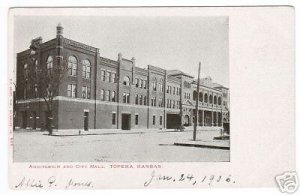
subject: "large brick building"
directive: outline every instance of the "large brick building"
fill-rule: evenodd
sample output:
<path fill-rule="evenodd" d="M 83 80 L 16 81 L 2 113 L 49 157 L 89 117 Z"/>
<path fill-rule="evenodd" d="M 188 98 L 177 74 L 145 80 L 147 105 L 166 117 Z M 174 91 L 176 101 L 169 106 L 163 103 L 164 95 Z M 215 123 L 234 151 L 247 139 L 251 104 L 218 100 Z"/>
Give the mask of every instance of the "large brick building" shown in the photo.
<path fill-rule="evenodd" d="M 229 90 L 224 86 L 214 83 L 210 77 L 200 80 L 200 94 L 196 92 L 197 82 L 193 77 L 178 70 L 167 70 L 151 65 L 145 69 L 137 67 L 134 59 L 125 59 L 120 52 L 116 60 L 108 59 L 102 56 L 97 48 L 81 43 L 63 37 L 63 27 L 58 24 L 56 38 L 43 43 L 41 38 L 33 39 L 30 48 L 17 54 L 16 114 L 14 126 L 24 128 L 44 128 L 48 117 L 45 103 L 36 87 L 38 83 L 33 83 L 27 79 L 28 75 L 34 74 L 33 67 L 44 66 L 50 70 L 61 63 L 61 58 L 66 61 L 68 69 L 64 78 L 60 83 L 57 94 L 53 102 L 53 113 L 52 124 L 55 129 L 81 129 L 85 128 L 94 129 L 126 129 L 149 128 L 175 128 L 181 123 L 186 126 L 193 125 L 193 120 L 196 96 L 199 95 L 199 112 L 197 121 L 199 126 L 222 126 L 223 122 L 229 122 Z M 35 52 L 31 53 L 34 45 Z"/>

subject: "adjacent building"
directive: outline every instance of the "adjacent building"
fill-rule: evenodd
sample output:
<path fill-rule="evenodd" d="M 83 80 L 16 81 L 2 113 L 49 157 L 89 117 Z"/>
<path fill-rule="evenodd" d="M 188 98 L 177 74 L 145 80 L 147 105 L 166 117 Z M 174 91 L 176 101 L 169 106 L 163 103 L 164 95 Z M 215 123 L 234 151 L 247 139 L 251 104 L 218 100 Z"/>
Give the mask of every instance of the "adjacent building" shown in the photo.
<path fill-rule="evenodd" d="M 53 112 L 52 124 L 54 129 L 121 129 L 125 130 L 151 128 L 161 129 L 168 128 L 178 128 L 180 124 L 190 127 L 195 122 L 200 126 L 222 126 L 224 122 L 229 123 L 229 89 L 212 81 L 209 77 L 200 80 L 200 92 L 197 94 L 197 81 L 191 76 L 179 70 L 167 70 L 151 65 L 144 69 L 137 66 L 134 58 L 126 59 L 120 52 L 115 60 L 103 57 L 97 48 L 63 37 L 63 27 L 58 24 L 55 38 L 44 43 L 41 37 L 32 40 L 30 48 L 17 54 L 16 101 L 16 110 L 15 126 L 22 128 L 44 129 L 48 119 L 47 114 L 47 106 L 37 87 L 39 83 L 32 82 L 28 77 L 32 74 L 36 74 L 37 67 L 45 68 L 51 73 L 52 68 L 58 66 L 62 63 L 67 63 L 67 70 L 63 79 L 59 84 L 52 106 Z M 197 95 L 199 99 L 198 117 L 195 121 L 195 106 Z"/>

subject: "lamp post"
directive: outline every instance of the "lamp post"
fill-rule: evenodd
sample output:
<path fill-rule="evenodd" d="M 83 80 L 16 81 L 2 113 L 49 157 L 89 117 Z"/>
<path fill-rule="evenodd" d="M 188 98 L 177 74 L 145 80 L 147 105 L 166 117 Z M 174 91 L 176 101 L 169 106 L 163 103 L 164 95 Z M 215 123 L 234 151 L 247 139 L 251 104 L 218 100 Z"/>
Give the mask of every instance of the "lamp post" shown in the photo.
<path fill-rule="evenodd" d="M 199 62 L 198 73 L 197 89 L 196 98 L 195 114 L 194 125 L 193 137 L 193 141 L 196 141 L 196 133 L 197 129 L 198 115 L 198 105 L 199 97 L 198 93 L 199 95 L 200 80 L 200 76 L 201 62 Z"/>

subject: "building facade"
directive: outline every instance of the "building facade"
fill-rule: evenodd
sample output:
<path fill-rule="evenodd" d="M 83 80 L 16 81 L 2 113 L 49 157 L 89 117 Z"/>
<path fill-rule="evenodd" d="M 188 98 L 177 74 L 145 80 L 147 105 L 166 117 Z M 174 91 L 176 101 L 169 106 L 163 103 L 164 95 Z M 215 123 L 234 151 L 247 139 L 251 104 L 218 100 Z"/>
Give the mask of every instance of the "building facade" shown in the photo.
<path fill-rule="evenodd" d="M 200 92 L 197 94 L 197 82 L 193 77 L 178 70 L 167 70 L 151 65 L 145 69 L 137 67 L 134 59 L 125 59 L 120 52 L 115 60 L 109 59 L 102 56 L 97 48 L 81 43 L 63 37 L 63 26 L 57 25 L 56 38 L 43 43 L 41 37 L 32 40 L 30 48 L 17 54 L 16 100 L 16 110 L 15 126 L 22 128 L 44 129 L 48 119 L 47 106 L 37 87 L 40 83 L 35 83 L 28 79 L 38 68 L 46 68 L 50 74 L 53 68 L 65 63 L 67 67 L 65 75 L 58 85 L 56 94 L 52 104 L 53 115 L 52 124 L 54 129 L 121 129 L 126 130 L 133 129 L 156 128 L 154 129 L 177 128 L 181 125 L 190 126 L 195 122 L 195 107 L 197 95 L 199 98 L 198 117 L 196 121 L 199 126 L 222 126 L 224 122 L 229 122 L 229 89 L 213 82 L 211 78 L 200 79 Z"/>

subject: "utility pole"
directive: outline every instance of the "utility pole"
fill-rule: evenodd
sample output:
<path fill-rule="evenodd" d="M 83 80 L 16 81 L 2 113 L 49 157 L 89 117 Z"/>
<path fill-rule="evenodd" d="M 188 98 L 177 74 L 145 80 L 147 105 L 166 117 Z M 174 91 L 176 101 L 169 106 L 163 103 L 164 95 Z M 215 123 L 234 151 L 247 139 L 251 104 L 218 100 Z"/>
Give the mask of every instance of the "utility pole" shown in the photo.
<path fill-rule="evenodd" d="M 196 134 L 198 119 L 198 108 L 199 94 L 200 80 L 200 76 L 201 62 L 199 62 L 198 73 L 197 87 L 196 100 L 195 113 L 194 126 L 193 137 L 193 141 L 196 141 Z"/>

